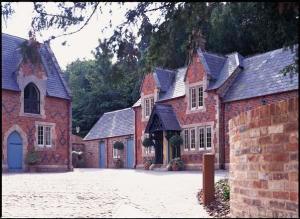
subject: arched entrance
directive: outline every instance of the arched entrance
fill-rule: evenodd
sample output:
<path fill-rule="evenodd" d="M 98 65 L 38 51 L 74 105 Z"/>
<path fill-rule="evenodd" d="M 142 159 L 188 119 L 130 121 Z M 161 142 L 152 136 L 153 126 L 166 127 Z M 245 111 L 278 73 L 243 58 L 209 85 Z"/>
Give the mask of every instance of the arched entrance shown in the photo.
<path fill-rule="evenodd" d="M 23 148 L 22 139 L 18 132 L 16 130 L 9 135 L 7 143 L 7 158 L 8 170 L 11 171 L 22 171 L 23 157 Z"/>

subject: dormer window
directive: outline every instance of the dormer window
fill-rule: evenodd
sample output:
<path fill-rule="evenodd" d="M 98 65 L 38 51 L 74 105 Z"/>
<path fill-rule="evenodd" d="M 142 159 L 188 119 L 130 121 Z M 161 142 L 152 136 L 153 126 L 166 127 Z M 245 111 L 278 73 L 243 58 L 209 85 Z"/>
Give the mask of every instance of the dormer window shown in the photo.
<path fill-rule="evenodd" d="M 30 83 L 25 87 L 24 92 L 24 112 L 27 113 L 40 114 L 40 93 L 38 89 L 33 83 Z"/>
<path fill-rule="evenodd" d="M 144 111 L 145 109 L 144 114 L 145 112 L 145 118 L 148 118 L 150 115 L 154 105 L 154 98 L 152 97 L 148 98 L 145 98 L 144 101 L 145 105 L 144 103 L 145 106 Z"/>
<path fill-rule="evenodd" d="M 203 95 L 203 87 L 201 86 L 198 86 L 190 88 L 189 93 L 190 91 L 189 99 L 190 97 L 190 109 L 193 110 L 200 109 L 202 108 L 204 104 Z"/>

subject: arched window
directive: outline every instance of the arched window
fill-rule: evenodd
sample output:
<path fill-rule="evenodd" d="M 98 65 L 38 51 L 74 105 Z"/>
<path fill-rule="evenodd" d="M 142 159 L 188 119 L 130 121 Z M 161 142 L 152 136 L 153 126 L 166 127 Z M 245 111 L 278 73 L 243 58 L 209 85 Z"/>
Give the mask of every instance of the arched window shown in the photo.
<path fill-rule="evenodd" d="M 38 88 L 32 83 L 30 83 L 25 87 L 24 92 L 24 111 L 25 113 L 29 113 L 40 114 L 40 94 Z"/>

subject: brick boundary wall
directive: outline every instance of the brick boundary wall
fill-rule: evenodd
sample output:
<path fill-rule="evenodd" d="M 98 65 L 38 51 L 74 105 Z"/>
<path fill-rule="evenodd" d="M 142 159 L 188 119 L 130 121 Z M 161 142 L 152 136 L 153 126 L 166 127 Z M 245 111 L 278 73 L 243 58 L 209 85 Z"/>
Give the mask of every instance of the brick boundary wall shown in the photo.
<path fill-rule="evenodd" d="M 296 218 L 299 216 L 298 191 L 298 151 L 298 97 L 268 105 L 261 106 L 249 111 L 240 114 L 229 121 L 230 151 L 229 181 L 230 185 L 230 209 L 231 217 L 287 217 Z"/>

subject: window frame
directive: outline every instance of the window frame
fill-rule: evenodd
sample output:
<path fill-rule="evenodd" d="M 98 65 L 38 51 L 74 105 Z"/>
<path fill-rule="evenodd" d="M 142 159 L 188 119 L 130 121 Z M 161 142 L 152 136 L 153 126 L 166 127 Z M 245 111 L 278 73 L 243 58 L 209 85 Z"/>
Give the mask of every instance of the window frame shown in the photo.
<path fill-rule="evenodd" d="M 190 135 L 190 139 L 189 144 L 190 142 L 189 147 L 191 151 L 197 150 L 196 149 L 196 128 L 194 127 L 189 129 Z M 192 130 L 194 133 L 194 147 L 192 147 Z"/>
<path fill-rule="evenodd" d="M 27 114 L 31 114 L 40 115 L 41 113 L 41 97 L 40 92 L 38 88 L 34 83 L 31 82 L 25 86 L 24 91 L 23 104 L 23 112 Z M 35 98 L 34 96 L 34 92 L 36 96 Z M 28 93 L 28 97 L 26 97 L 27 95 Z"/>
<path fill-rule="evenodd" d="M 112 144 L 112 148 L 113 152 L 112 150 L 113 159 L 119 159 L 120 157 L 120 155 L 119 150 L 114 148 L 114 146 L 113 146 L 116 141 L 113 141 Z"/>
<path fill-rule="evenodd" d="M 206 150 L 208 150 L 212 148 L 212 130 L 211 126 L 207 126 L 205 127 L 206 133 L 206 137 L 205 135 L 206 142 L 205 147 L 206 145 Z M 208 140 L 208 131 L 206 130 L 210 129 L 210 147 L 207 146 Z"/>
<path fill-rule="evenodd" d="M 183 147 L 184 151 L 188 151 L 189 149 L 189 135 L 190 137 L 189 133 L 189 129 L 183 129 Z"/>
<path fill-rule="evenodd" d="M 40 148 L 52 148 L 53 144 L 52 143 L 52 130 L 53 126 L 49 125 L 38 124 L 37 127 L 37 146 Z M 43 142 L 41 143 L 40 144 L 40 139 Z M 49 140 L 49 144 L 47 144 L 47 141 Z M 49 131 L 46 130 L 49 129 Z M 48 136 L 49 139 L 47 139 Z"/>
<path fill-rule="evenodd" d="M 204 89 L 202 85 L 196 85 L 198 86 L 193 86 L 189 88 L 189 104 L 190 102 L 189 109 L 192 111 L 196 110 L 200 110 L 204 108 Z M 200 106 L 200 101 L 203 104 L 201 105 Z M 193 107 L 193 102 L 196 105 L 194 106 Z M 201 93 L 201 95 L 199 94 Z M 201 89 L 201 92 L 200 91 Z M 193 97 L 194 96 L 196 97 Z M 201 100 L 200 98 L 201 97 Z"/>
<path fill-rule="evenodd" d="M 206 130 L 205 126 L 202 126 L 198 127 L 198 136 L 197 134 L 198 138 L 198 147 L 200 151 L 201 149 L 201 151 L 206 149 Z M 203 147 L 200 147 L 201 142 L 200 133 L 201 129 L 203 132 Z"/>
<path fill-rule="evenodd" d="M 154 106 L 154 97 L 146 97 L 148 98 L 144 98 L 144 116 L 145 118 L 149 118 L 151 114 L 152 110 Z"/>

